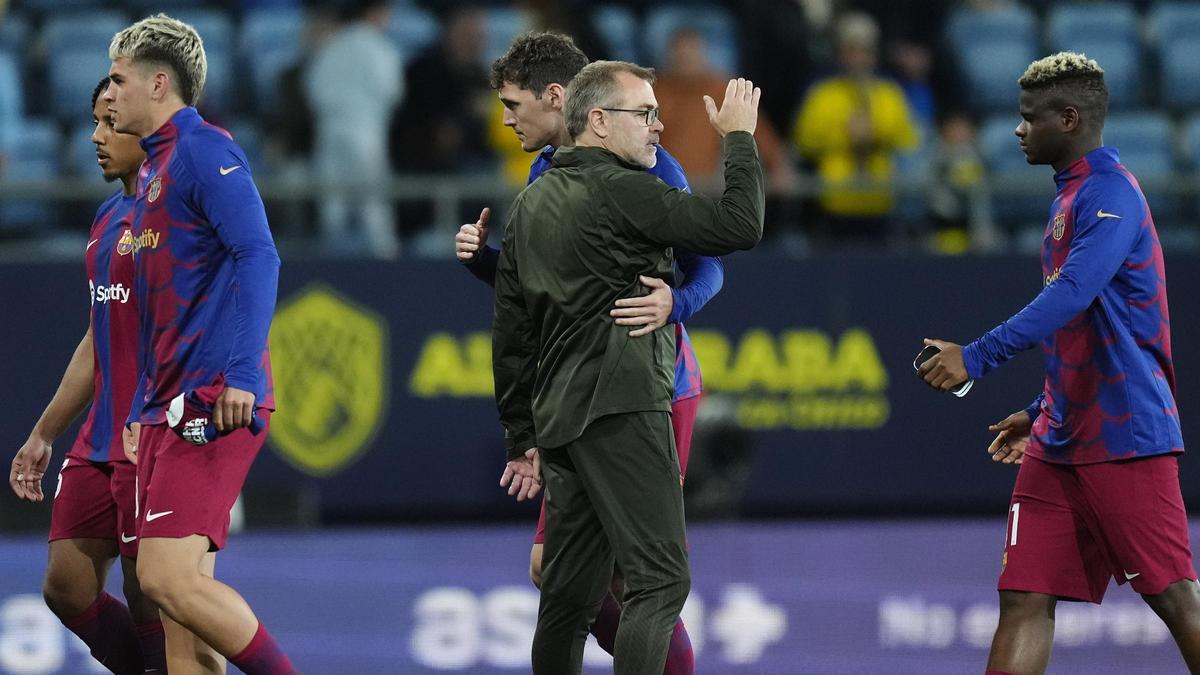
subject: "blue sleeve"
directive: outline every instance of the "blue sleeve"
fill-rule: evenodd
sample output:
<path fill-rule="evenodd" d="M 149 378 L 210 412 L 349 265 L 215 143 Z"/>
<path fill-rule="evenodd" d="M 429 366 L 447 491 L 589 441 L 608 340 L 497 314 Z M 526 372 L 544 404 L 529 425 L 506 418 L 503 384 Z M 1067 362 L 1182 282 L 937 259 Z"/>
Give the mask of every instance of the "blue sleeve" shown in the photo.
<path fill-rule="evenodd" d="M 1074 204 L 1074 232 L 1068 255 L 1055 280 L 1046 285 L 1036 298 L 1018 313 L 964 348 L 963 357 L 969 376 L 979 378 L 1010 359 L 1017 353 L 1033 347 L 1088 308 L 1106 286 L 1110 284 L 1141 234 L 1146 208 L 1139 191 L 1119 174 L 1093 176 L 1080 190 Z M 1100 210 L 1121 216 L 1101 218 L 1097 215 Z"/>
<path fill-rule="evenodd" d="M 677 262 L 684 275 L 684 283 L 673 291 L 673 306 L 668 322 L 686 322 L 722 289 L 724 276 L 724 268 L 720 258 L 700 255 L 686 251 L 680 250 L 677 255 Z"/>
<path fill-rule="evenodd" d="M 470 273 L 490 286 L 495 287 L 497 268 L 497 264 L 500 257 L 500 253 L 498 249 L 488 246 L 484 246 L 478 253 L 473 260 L 465 265 Z"/>
<path fill-rule="evenodd" d="M 691 193 L 690 184 L 680 163 L 661 146 L 657 146 L 657 157 L 655 166 L 647 171 L 657 177 L 669 186 Z"/>
<path fill-rule="evenodd" d="M 261 380 L 261 365 L 275 308 L 280 260 L 268 224 L 263 203 L 255 184 L 245 154 L 232 140 L 214 129 L 197 131 L 188 145 L 184 158 L 196 182 L 193 201 L 231 253 L 237 290 L 237 302 L 234 311 L 235 337 L 225 375 L 227 386 L 254 392 Z"/>
<path fill-rule="evenodd" d="M 1045 397 L 1045 393 L 1043 390 L 1025 410 L 1030 418 L 1031 422 L 1036 420 L 1040 414 L 1042 405 Z"/>

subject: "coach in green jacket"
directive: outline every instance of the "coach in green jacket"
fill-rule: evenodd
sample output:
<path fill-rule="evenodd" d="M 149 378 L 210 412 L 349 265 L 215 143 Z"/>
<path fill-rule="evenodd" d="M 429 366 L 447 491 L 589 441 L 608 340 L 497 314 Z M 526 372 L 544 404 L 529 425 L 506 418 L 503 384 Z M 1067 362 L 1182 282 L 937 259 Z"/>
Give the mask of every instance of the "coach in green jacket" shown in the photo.
<path fill-rule="evenodd" d="M 567 89 L 565 115 L 575 146 L 558 149 L 551 169 L 520 194 L 511 211 L 497 268 L 492 358 L 498 405 L 506 436 L 509 462 L 506 473 L 519 497 L 534 495 L 546 474 L 546 531 L 541 602 L 533 647 L 533 673 L 551 675 L 581 672 L 584 641 L 616 566 L 624 580 L 624 608 L 613 654 L 617 675 L 660 675 L 672 629 L 690 588 L 680 475 L 669 418 L 675 359 L 674 330 L 670 325 L 635 339 L 608 314 L 617 299 L 647 294 L 637 276 L 673 277 L 672 245 L 711 256 L 754 247 L 762 235 L 765 198 L 762 170 L 753 136 L 760 92 L 747 80 L 731 80 L 721 110 L 705 96 L 710 121 L 724 140 L 726 190 L 720 201 L 671 188 L 644 171 L 655 164 L 656 144 L 664 125 L 658 119 L 652 72 L 629 63 L 599 61 L 584 67 Z"/>

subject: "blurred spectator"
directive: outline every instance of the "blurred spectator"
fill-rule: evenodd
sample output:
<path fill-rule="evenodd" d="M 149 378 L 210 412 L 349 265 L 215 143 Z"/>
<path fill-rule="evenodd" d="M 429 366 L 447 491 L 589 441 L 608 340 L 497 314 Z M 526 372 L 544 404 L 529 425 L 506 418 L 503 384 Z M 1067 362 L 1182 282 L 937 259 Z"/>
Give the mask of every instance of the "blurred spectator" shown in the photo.
<path fill-rule="evenodd" d="M 987 184 L 986 166 L 977 143 L 977 130 L 972 119 L 963 113 L 954 113 L 947 116 L 941 123 L 931 162 L 931 180 L 928 201 L 929 217 L 935 228 L 934 247 L 941 253 L 960 253 L 970 249 L 981 251 L 992 251 L 997 249 L 1000 243 L 995 227 Z"/>
<path fill-rule="evenodd" d="M 933 128 L 936 114 L 936 102 L 932 76 L 933 55 L 931 49 L 925 44 L 905 37 L 892 42 L 889 51 L 889 65 L 904 94 L 917 122 L 921 125 L 922 130 L 929 130 Z"/>
<path fill-rule="evenodd" d="M 824 184 L 819 199 L 824 215 L 824 234 L 839 238 L 875 238 L 884 232 L 894 202 L 889 182 L 894 177 L 896 153 L 914 148 L 918 142 L 917 126 L 900 86 L 876 75 L 879 30 L 874 20 L 864 13 L 848 13 L 839 19 L 837 26 L 838 55 L 842 73 L 814 84 L 802 105 L 794 133 L 796 145 L 804 155 L 813 161 Z"/>
<path fill-rule="evenodd" d="M 661 135 L 661 142 L 678 160 L 693 184 L 713 183 L 720 180 L 722 172 L 720 137 L 713 133 L 701 97 L 708 95 L 718 102 L 722 100 L 728 83 L 729 74 L 717 72 L 708 60 L 704 35 L 695 30 L 685 28 L 675 33 L 670 40 L 665 60 L 666 66 L 653 86 L 665 128 Z M 755 137 L 769 177 L 776 188 L 790 189 L 795 183 L 795 171 L 781 144 L 779 136 L 769 119 L 762 117 L 758 121 Z"/>
<path fill-rule="evenodd" d="M 476 6 L 454 10 L 448 21 L 441 42 L 413 61 L 406 72 L 411 94 L 394 122 L 391 136 L 392 158 L 397 168 L 407 172 L 431 172 L 452 173 L 489 170 L 494 166 L 494 158 L 487 145 L 487 126 L 491 108 L 500 106 L 488 84 L 488 66 L 484 54 L 486 39 L 484 10 Z"/>
<path fill-rule="evenodd" d="M 401 56 L 386 34 L 391 13 L 386 0 L 353 0 L 347 4 L 344 13 L 345 23 L 318 51 L 307 74 L 306 89 L 315 118 L 316 140 L 315 166 L 317 177 L 333 191 L 320 206 L 322 234 L 333 251 L 357 244 L 349 238 L 351 224 L 361 225 L 370 254 L 390 259 L 399 253 L 399 241 L 395 230 L 390 201 L 380 192 L 386 189 L 391 176 L 387 154 L 388 125 L 404 91 Z"/>
<path fill-rule="evenodd" d="M 786 129 L 791 124 L 802 93 L 809 83 L 809 74 L 831 60 L 827 32 L 833 12 L 833 0 L 737 0 L 736 13 L 739 19 L 742 73 L 762 88 L 761 110 L 777 129 Z"/>

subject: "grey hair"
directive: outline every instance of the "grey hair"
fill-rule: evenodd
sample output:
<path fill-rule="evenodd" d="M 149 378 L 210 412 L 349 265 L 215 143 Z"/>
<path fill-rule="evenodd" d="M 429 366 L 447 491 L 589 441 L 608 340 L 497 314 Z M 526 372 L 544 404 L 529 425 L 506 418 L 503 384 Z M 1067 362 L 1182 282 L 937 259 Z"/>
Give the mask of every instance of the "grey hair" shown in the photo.
<path fill-rule="evenodd" d="M 614 99 L 618 92 L 616 76 L 623 72 L 631 74 L 652 84 L 656 81 L 653 69 L 622 61 L 594 61 L 583 67 L 567 87 L 564 114 L 568 132 L 575 139 L 586 130 L 590 111 L 596 108 L 609 107 L 615 105 Z"/>
<path fill-rule="evenodd" d="M 186 105 L 194 106 L 199 100 L 205 84 L 207 72 L 207 60 L 202 40 L 194 27 L 161 13 L 137 22 L 117 33 L 109 45 L 109 58 L 114 61 L 125 57 L 136 63 L 151 63 L 167 66 L 174 76 L 176 92 Z"/>

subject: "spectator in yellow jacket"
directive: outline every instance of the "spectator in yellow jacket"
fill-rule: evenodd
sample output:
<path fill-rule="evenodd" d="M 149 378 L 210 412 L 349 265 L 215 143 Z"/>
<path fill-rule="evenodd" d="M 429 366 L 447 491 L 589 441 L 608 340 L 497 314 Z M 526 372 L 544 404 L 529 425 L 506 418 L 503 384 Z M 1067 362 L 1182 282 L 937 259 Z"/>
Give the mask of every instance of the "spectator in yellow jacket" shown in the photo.
<path fill-rule="evenodd" d="M 801 153 L 814 163 L 823 185 L 819 198 L 829 236 L 875 236 L 885 232 L 887 217 L 894 206 L 890 183 L 895 173 L 896 153 L 916 148 L 918 141 L 917 125 L 900 86 L 876 74 L 879 27 L 867 13 L 850 12 L 839 19 L 836 34 L 841 74 L 815 83 L 807 93 L 795 126 L 794 140 Z"/>

